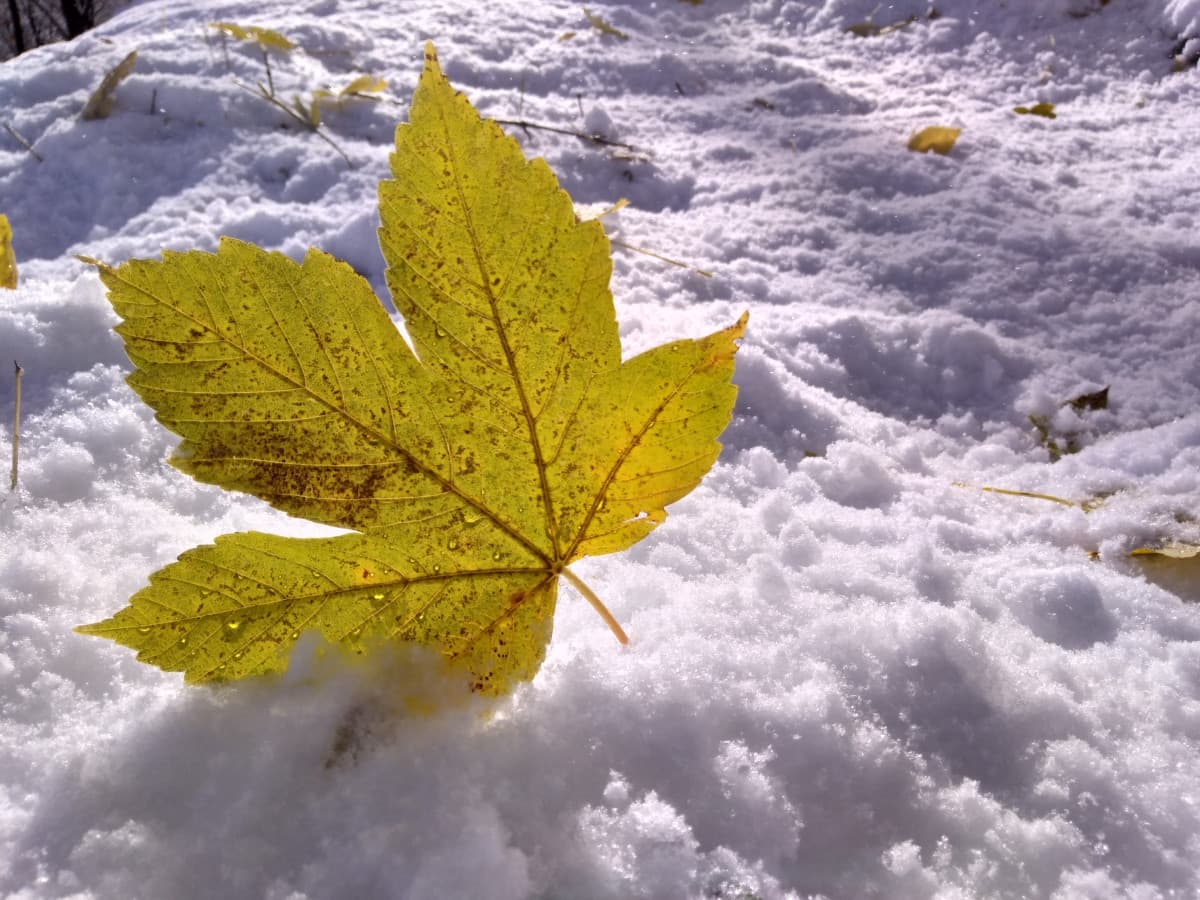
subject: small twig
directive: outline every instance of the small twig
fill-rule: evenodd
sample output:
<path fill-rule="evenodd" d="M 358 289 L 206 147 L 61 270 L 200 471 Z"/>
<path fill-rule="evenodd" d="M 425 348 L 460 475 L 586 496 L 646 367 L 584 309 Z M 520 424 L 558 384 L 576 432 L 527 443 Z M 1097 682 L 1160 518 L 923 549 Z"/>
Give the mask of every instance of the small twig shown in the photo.
<path fill-rule="evenodd" d="M 1073 501 L 1052 495 L 1035 492 L 1022 491 L 989 486 L 982 486 L 980 490 L 986 492 L 1012 496 L 1044 500 L 1071 507 L 1079 505 Z"/>
<path fill-rule="evenodd" d="M 16 490 L 18 483 L 21 401 L 23 368 L 14 360 L 15 376 L 15 395 L 14 420 L 12 446 L 12 458 L 10 490 Z"/>
<path fill-rule="evenodd" d="M 354 168 L 353 161 L 339 145 L 317 127 L 313 126 L 311 122 L 307 120 L 272 94 L 268 93 L 267 88 L 260 83 L 257 84 L 257 91 L 239 81 L 235 80 L 235 84 L 250 93 L 258 96 L 277 107 L 298 123 L 334 148 L 343 158 L 347 163 L 348 167 Z"/>
<path fill-rule="evenodd" d="M 533 129 L 571 136 L 594 144 L 624 149 L 637 154 L 645 154 L 645 152 L 630 144 L 611 140 L 597 134 L 591 134 L 574 129 L 562 128 L 536 123 L 522 119 L 509 120 L 505 119 L 496 119 L 497 124 L 521 128 L 526 130 Z"/>
<path fill-rule="evenodd" d="M 275 97 L 272 72 L 269 60 L 269 55 L 265 47 L 262 50 L 263 59 L 267 76 L 269 92 L 271 98 Z"/>
<path fill-rule="evenodd" d="M 44 158 L 36 151 L 30 142 L 26 139 L 9 123 L 5 122 L 3 124 L 6 131 L 16 140 L 36 159 L 40 162 L 44 162 Z"/>
<path fill-rule="evenodd" d="M 1045 500 L 1069 507 L 1084 506 L 1073 501 L 1057 496 L 1042 493 L 1008 489 L 992 486 L 984 485 L 977 488 L 981 491 L 1003 495 Z M 976 486 L 965 482 L 954 482 L 955 487 L 972 488 Z"/>
<path fill-rule="evenodd" d="M 152 89 L 152 95 L 150 103 L 150 115 L 157 115 L 157 88 Z"/>
<path fill-rule="evenodd" d="M 674 266 L 690 270 L 706 278 L 714 277 L 712 272 L 698 268 L 689 264 L 634 245 L 629 244 L 614 238 L 610 238 L 610 244 L 645 255 Z"/>
<path fill-rule="evenodd" d="M 587 119 L 586 117 L 582 103 L 582 94 L 576 94 L 577 103 L 579 108 L 579 112 L 581 120 Z"/>

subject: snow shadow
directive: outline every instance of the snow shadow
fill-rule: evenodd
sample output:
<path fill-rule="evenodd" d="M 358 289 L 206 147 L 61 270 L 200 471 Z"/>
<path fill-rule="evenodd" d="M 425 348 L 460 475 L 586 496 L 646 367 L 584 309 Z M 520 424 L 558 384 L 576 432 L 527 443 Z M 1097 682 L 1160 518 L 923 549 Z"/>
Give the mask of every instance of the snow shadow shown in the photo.
<path fill-rule="evenodd" d="M 756 346 L 749 344 L 740 349 L 733 379 L 739 392 L 733 420 L 722 435 L 723 456 L 730 458 L 742 451 L 754 447 L 765 447 L 778 459 L 791 468 L 807 457 L 824 455 L 829 445 L 844 435 L 844 428 L 834 414 L 817 406 L 807 386 L 791 375 L 783 365 Z"/>
<path fill-rule="evenodd" d="M 799 335 L 823 356 L 830 365 L 812 376 L 816 385 L 888 416 L 906 421 L 935 420 L 946 414 L 972 413 L 981 420 L 1009 419 L 1025 378 L 1034 370 L 1032 364 L 1010 343 L 1001 340 L 991 330 L 949 313 L 935 312 L 908 317 L 880 317 L 851 315 L 802 329 Z"/>

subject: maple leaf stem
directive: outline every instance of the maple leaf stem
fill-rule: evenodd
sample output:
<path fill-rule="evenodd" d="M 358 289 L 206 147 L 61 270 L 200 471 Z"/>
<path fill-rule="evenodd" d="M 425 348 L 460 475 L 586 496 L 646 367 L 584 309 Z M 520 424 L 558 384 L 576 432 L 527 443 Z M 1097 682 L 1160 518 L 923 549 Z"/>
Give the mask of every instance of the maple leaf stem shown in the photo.
<path fill-rule="evenodd" d="M 592 591 L 588 585 L 568 568 L 563 568 L 562 573 L 576 589 L 591 605 L 607 624 L 621 644 L 629 644 L 629 639 L 622 627 L 600 598 Z"/>

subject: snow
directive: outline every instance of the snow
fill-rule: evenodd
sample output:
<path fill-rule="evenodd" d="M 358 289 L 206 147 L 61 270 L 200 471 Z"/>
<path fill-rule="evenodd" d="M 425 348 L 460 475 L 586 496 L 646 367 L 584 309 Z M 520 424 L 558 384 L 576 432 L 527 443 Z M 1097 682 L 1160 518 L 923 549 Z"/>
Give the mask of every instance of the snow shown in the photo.
<path fill-rule="evenodd" d="M 1135 546 L 1200 539 L 1200 268 L 1196 68 L 1172 72 L 1171 53 L 1200 35 L 1199 0 L 1016 0 L 984 4 L 903 0 L 591 2 L 589 8 L 631 36 L 623 42 L 591 30 L 576 3 L 440 0 L 379 11 L 365 0 L 145 0 L 75 42 L 44 47 L 0 65 L 0 109 L 45 161 L 0 135 L 0 209 L 12 220 L 22 286 L 0 299 L 0 360 L 25 367 L 20 488 L 0 509 L 0 895 L 15 898 L 784 898 L 1168 898 L 1200 893 L 1200 589 L 1187 563 L 1130 559 Z M 613 152 L 543 132 L 517 133 L 582 205 L 631 204 L 607 221 L 619 239 L 714 272 L 713 278 L 617 248 L 614 290 L 626 353 L 727 325 L 748 307 L 751 326 L 738 359 L 739 404 L 715 470 L 651 537 L 627 552 L 576 564 L 634 638 L 623 650 L 580 597 L 564 588 L 546 664 L 533 682 L 494 706 L 455 694 L 421 654 L 399 650 L 357 665 L 331 664 L 303 641 L 288 677 L 215 689 L 192 688 L 71 626 L 108 616 L 179 552 L 233 530 L 321 533 L 254 500 L 194 483 L 165 464 L 174 441 L 123 383 L 126 363 L 99 280 L 73 254 L 117 262 L 170 249 L 211 248 L 226 233 L 298 256 L 312 244 L 348 259 L 385 297 L 374 194 L 418 73 L 423 40 L 434 39 L 450 79 L 489 115 L 601 130 L 652 155 Z M 228 72 L 213 20 L 280 29 L 303 47 L 271 68 L 282 95 L 341 86 L 362 71 L 389 79 L 388 99 L 326 112 L 328 131 L 354 163 L 236 84 L 264 78 L 260 59 L 231 45 Z M 100 75 L 136 47 L 140 60 L 105 121 L 76 118 Z M 909 153 L 908 135 L 931 123 L 964 129 L 949 157 Z M 1052 463 L 1029 418 L 1080 450 Z M 1094 509 L 980 490 L 984 485 L 1102 503 Z M 1078 412 L 1066 401 L 1108 386 L 1109 409 Z M 877 26 L 919 20 L 875 38 L 845 34 L 873 13 Z M 1058 105 L 1054 121 L 1012 112 L 1040 100 Z M 0 421 L 12 418 L 11 379 L 4 377 Z M 437 715 L 416 708 L 429 693 L 446 703 Z"/>

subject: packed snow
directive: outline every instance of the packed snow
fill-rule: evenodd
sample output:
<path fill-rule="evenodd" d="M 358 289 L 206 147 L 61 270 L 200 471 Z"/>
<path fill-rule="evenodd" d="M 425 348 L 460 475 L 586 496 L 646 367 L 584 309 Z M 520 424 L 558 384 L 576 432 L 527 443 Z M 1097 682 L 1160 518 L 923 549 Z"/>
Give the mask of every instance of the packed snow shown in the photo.
<path fill-rule="evenodd" d="M 934 0 L 821 0 L 591 1 L 588 9 L 628 37 L 601 33 L 575 2 L 298 0 L 145 0 L 74 42 L 43 47 L 0 65 L 1 115 L 41 158 L 0 132 L 0 210 L 11 218 L 22 283 L 0 297 L 0 461 L 11 455 L 12 359 L 25 368 L 19 488 L 0 507 L 0 894 L 9 898 L 763 898 L 1183 898 L 1200 894 L 1200 596 L 1194 562 L 1131 558 L 1131 549 L 1200 541 L 1200 119 L 1200 0 Z M 130 650 L 71 630 L 111 614 L 177 554 L 226 532 L 325 533 L 251 498 L 194 483 L 166 463 L 175 440 L 123 382 L 128 368 L 99 279 L 75 254 L 115 263 L 172 249 L 211 249 L 223 233 L 297 256 L 314 245 L 350 261 L 386 299 L 375 202 L 396 123 L 402 120 L 430 38 L 450 78 L 487 116 L 595 132 L 636 149 L 595 145 L 543 130 L 509 127 L 530 153 L 545 156 L 583 212 L 630 203 L 604 220 L 617 239 L 688 264 L 682 268 L 618 246 L 613 286 L 626 354 L 751 318 L 737 366 L 738 405 L 716 468 L 655 533 L 629 551 L 575 565 L 633 636 L 623 649 L 580 597 L 564 588 L 546 663 L 536 679 L 499 704 L 461 697 L 434 676 L 427 657 L 398 650 L 353 666 L 302 641 L 287 677 L 205 689 L 136 662 Z M 242 86 L 265 79 L 262 58 L 206 27 L 214 20 L 279 29 L 301 48 L 271 63 L 280 96 L 339 88 L 364 72 L 390 81 L 384 100 L 326 109 L 325 132 L 351 160 Z M 102 75 L 134 48 L 140 56 L 106 120 L 77 117 Z M 908 151 L 910 134 L 932 124 L 963 129 L 949 156 Z M 1069 402 L 1109 387 L 1107 408 Z M 415 709 L 429 693 L 446 698 L 442 713 Z M 1053 102 L 1056 119 L 1013 112 Z"/>

